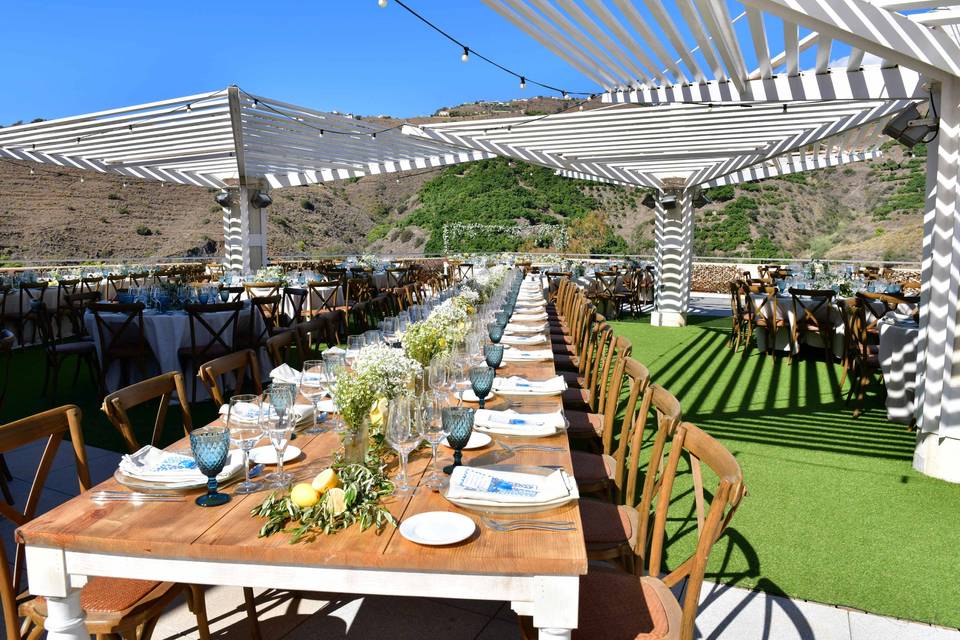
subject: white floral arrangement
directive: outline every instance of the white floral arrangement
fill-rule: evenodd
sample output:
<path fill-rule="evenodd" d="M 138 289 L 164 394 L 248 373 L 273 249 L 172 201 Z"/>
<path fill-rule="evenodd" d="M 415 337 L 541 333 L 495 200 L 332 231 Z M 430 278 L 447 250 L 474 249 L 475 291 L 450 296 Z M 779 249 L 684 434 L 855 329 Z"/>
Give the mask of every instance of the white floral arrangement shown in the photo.
<path fill-rule="evenodd" d="M 461 297 L 457 296 L 442 303 L 433 310 L 427 319 L 410 325 L 403 338 L 404 352 L 422 365 L 427 365 L 434 356 L 449 353 L 456 343 L 464 339 L 466 335 L 466 322 L 468 315 L 464 303 L 456 301 Z"/>
<path fill-rule="evenodd" d="M 353 365 L 353 371 L 362 378 L 366 379 L 376 397 L 391 400 L 410 393 L 414 382 L 421 375 L 423 370 L 420 363 L 406 355 L 403 351 L 381 344 L 363 347 Z"/>
<path fill-rule="evenodd" d="M 278 265 L 262 267 L 255 272 L 254 277 L 257 282 L 285 282 L 286 278 L 286 275 L 282 267 Z"/>
<path fill-rule="evenodd" d="M 383 267 L 383 262 L 376 254 L 365 254 L 360 256 L 357 261 L 360 265 L 371 269 L 375 271 L 380 271 Z"/>

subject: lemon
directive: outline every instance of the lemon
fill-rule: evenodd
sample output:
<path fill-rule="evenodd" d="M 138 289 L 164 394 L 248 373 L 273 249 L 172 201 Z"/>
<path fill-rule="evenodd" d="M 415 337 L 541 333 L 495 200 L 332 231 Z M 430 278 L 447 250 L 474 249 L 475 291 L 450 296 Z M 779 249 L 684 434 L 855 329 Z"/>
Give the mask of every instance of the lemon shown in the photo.
<path fill-rule="evenodd" d="M 324 470 L 315 477 L 311 485 L 313 489 L 321 495 L 333 488 L 339 486 L 339 479 L 336 473 L 332 468 L 329 468 Z"/>
<path fill-rule="evenodd" d="M 371 426 L 378 427 L 383 427 L 385 416 L 388 405 L 386 398 L 380 398 L 374 405 L 370 412 L 370 420 Z"/>
<path fill-rule="evenodd" d="M 342 514 L 347 508 L 344 490 L 338 487 L 334 487 L 327 491 L 326 496 L 325 506 L 329 513 L 334 516 Z"/>
<path fill-rule="evenodd" d="M 293 487 L 290 493 L 290 500 L 300 508 L 308 508 L 314 506 L 320 500 L 320 494 L 310 484 L 304 483 L 299 483 Z"/>

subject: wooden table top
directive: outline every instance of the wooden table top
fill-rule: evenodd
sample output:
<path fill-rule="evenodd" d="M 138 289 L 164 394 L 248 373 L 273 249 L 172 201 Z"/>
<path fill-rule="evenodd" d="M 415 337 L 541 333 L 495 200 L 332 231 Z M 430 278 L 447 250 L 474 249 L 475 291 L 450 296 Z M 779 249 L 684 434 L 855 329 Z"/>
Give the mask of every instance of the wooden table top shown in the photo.
<path fill-rule="evenodd" d="M 473 537 L 461 543 L 444 547 L 424 547 L 403 539 L 396 527 L 388 526 L 379 534 L 372 528 L 362 532 L 356 526 L 332 535 L 318 535 L 310 541 L 290 545 L 288 533 L 265 538 L 256 537 L 264 521 L 249 514 L 269 493 L 238 496 L 222 507 L 200 508 L 191 499 L 202 491 L 191 492 L 185 502 L 164 502 L 140 504 L 122 502 L 98 504 L 82 494 L 20 528 L 18 534 L 26 544 L 76 551 L 168 558 L 347 568 L 500 575 L 580 575 L 586 573 L 587 562 L 579 511 L 575 503 L 541 514 L 527 514 L 521 517 L 575 521 L 576 531 L 552 532 L 525 530 L 506 533 L 492 531 L 480 522 L 480 515 L 455 506 L 436 492 L 421 486 L 412 497 L 389 498 L 385 503 L 398 520 L 427 511 L 447 511 L 465 513 L 479 525 Z M 573 475 L 567 436 L 561 432 L 553 436 L 533 439 L 497 436 L 492 444 L 475 451 L 464 451 L 464 464 L 472 465 L 499 463 L 560 466 Z M 310 481 L 315 474 L 329 465 L 340 446 L 338 436 L 332 432 L 315 435 L 300 434 L 294 443 L 304 451 L 300 459 L 284 466 L 300 481 Z M 553 362 L 506 364 L 497 371 L 499 376 L 521 375 L 535 381 L 555 375 Z M 546 398 L 513 398 L 520 412 L 554 411 L 563 406 L 559 396 Z M 411 456 L 409 471 L 418 484 L 430 467 L 430 450 L 427 446 Z M 525 451 L 509 453 L 496 442 L 512 445 L 527 442 L 564 447 L 562 452 Z M 124 489 L 112 478 L 95 487 L 99 490 Z M 498 397 L 487 402 L 490 409 L 505 408 L 505 400 Z M 452 451 L 441 446 L 439 453 L 444 465 L 452 456 Z"/>

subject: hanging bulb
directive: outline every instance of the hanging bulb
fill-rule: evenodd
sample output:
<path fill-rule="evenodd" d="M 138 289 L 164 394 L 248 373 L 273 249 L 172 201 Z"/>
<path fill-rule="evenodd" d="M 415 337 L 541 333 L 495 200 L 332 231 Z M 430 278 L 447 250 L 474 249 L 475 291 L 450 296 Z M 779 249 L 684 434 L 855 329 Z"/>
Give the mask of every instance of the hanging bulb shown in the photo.
<path fill-rule="evenodd" d="M 400 178 L 396 178 L 396 183 L 399 184 L 400 184 Z"/>
<path fill-rule="evenodd" d="M 563 99 L 569 99 L 569 95 L 567 91 L 563 91 Z"/>
<path fill-rule="evenodd" d="M 32 167 L 30 170 L 30 175 L 35 175 L 35 171 Z"/>
<path fill-rule="evenodd" d="M 375 132 L 370 134 L 371 139 L 374 140 L 376 139 L 376 134 Z"/>
<path fill-rule="evenodd" d="M 386 8 L 388 4 L 388 0 L 378 0 L 378 6 L 381 8 Z"/>
<path fill-rule="evenodd" d="M 84 183 L 85 181 L 83 176 L 81 176 L 80 179 L 80 183 Z"/>
<path fill-rule="evenodd" d="M 520 88 L 521 90 L 525 89 L 526 85 L 526 81 L 525 77 L 521 76 L 520 81 Z"/>
<path fill-rule="evenodd" d="M 461 56 L 461 62 L 465 63 L 468 62 L 469 58 L 469 50 L 468 46 L 463 48 L 463 53 Z"/>
<path fill-rule="evenodd" d="M 322 138 L 324 134 L 324 130 L 322 129 L 320 129 L 319 132 L 318 137 Z"/>
<path fill-rule="evenodd" d="M 578 106 L 578 110 L 580 111 L 583 111 L 584 107 L 583 104 L 581 104 Z"/>
<path fill-rule="evenodd" d="M 186 110 L 189 112 L 192 111 L 192 105 L 188 103 L 186 106 Z"/>
<path fill-rule="evenodd" d="M 124 181 L 122 184 L 122 188 L 126 188 L 127 186 L 127 182 Z"/>

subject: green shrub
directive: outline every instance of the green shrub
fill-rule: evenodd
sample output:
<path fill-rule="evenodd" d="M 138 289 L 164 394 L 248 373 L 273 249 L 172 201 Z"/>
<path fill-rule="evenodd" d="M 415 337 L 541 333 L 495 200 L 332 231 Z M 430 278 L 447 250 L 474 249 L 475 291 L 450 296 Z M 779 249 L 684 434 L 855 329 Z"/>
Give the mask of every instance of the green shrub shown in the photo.
<path fill-rule="evenodd" d="M 731 200 L 736 196 L 735 189 L 732 185 L 725 185 L 709 189 L 704 193 L 708 199 L 715 202 L 723 202 Z"/>
<path fill-rule="evenodd" d="M 371 228 L 366 237 L 367 243 L 372 243 L 382 239 L 387 236 L 392 227 L 389 223 L 381 223 Z"/>
<path fill-rule="evenodd" d="M 303 210 L 310 211 L 314 211 L 316 208 L 315 204 L 308 198 L 305 197 L 300 199 L 300 206 Z"/>
<path fill-rule="evenodd" d="M 136 230 L 136 233 L 141 236 L 151 236 L 154 232 L 148 227 L 144 225 L 139 225 Z"/>
<path fill-rule="evenodd" d="M 762 190 L 762 188 L 759 183 L 753 182 L 747 182 L 739 184 L 740 190 L 751 192 L 758 192 Z"/>
<path fill-rule="evenodd" d="M 119 194 L 110 192 L 107 196 L 107 200 L 121 200 L 121 196 Z"/>
<path fill-rule="evenodd" d="M 412 230 L 408 228 L 404 228 L 401 232 L 399 237 L 400 241 L 405 243 L 412 239 L 413 235 L 414 235 Z"/>

